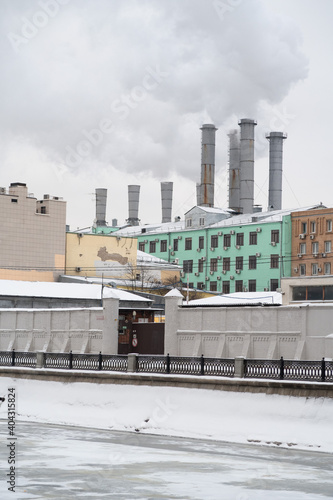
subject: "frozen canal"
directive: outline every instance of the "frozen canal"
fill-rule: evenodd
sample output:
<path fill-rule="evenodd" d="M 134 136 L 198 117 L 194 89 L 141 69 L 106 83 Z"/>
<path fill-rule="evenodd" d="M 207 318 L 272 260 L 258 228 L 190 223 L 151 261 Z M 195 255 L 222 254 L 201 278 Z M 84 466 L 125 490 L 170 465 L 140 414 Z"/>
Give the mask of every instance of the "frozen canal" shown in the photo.
<path fill-rule="evenodd" d="M 33 423 L 17 422 L 16 464 L 17 472 L 15 493 L 8 491 L 5 477 L 8 471 L 8 435 L 7 422 L 1 421 L 1 475 L 0 496 L 1 500 L 14 499 L 54 499 L 61 500 L 77 498 L 92 499 L 138 500 L 149 499 L 213 500 L 288 499 L 292 500 L 333 498 L 333 456 L 329 454 L 251 445 L 239 445 L 200 440 L 156 436 L 72 427 L 65 427 Z"/>

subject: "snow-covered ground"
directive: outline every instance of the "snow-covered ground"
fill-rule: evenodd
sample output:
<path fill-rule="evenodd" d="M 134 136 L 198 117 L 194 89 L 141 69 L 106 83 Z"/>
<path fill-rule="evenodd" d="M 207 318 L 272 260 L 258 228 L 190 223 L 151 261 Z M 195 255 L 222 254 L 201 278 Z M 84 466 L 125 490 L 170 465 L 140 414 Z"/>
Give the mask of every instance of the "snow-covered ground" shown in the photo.
<path fill-rule="evenodd" d="M 0 377 L 0 396 L 7 397 L 9 388 L 15 389 L 17 421 L 29 421 L 125 431 L 217 440 L 238 443 L 254 443 L 289 448 L 307 449 L 333 453 L 333 399 L 323 398 L 303 398 L 274 395 L 229 392 L 216 390 L 163 387 L 82 383 L 78 382 L 66 383 Z M 7 400 L 0 406 L 0 419 L 7 420 Z"/>

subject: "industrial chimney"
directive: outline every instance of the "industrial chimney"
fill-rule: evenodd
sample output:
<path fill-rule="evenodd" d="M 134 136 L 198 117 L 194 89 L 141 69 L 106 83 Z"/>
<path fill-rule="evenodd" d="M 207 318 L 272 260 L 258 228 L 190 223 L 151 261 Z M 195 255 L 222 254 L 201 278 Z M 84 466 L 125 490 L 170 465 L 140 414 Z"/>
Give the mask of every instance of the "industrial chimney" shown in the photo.
<path fill-rule="evenodd" d="M 171 222 L 172 214 L 172 209 L 173 187 L 173 183 L 171 182 L 161 182 L 161 190 L 162 212 L 162 223 L 167 222 Z"/>
<path fill-rule="evenodd" d="M 140 221 L 138 217 L 139 203 L 140 190 L 140 186 L 138 185 L 128 185 L 128 200 L 129 212 L 129 216 L 127 220 L 127 223 L 132 226 L 138 226 Z"/>
<path fill-rule="evenodd" d="M 238 212 L 240 211 L 240 147 L 238 131 L 236 130 L 231 130 L 228 135 L 229 139 L 229 208 Z"/>
<path fill-rule="evenodd" d="M 287 135 L 282 132 L 271 132 L 265 136 L 269 141 L 269 189 L 268 210 L 280 210 L 282 207 L 282 180 L 283 158 L 283 140 L 287 138 Z"/>
<path fill-rule="evenodd" d="M 201 196 L 196 195 L 199 206 L 214 207 L 214 187 L 215 165 L 215 137 L 217 128 L 212 124 L 204 124 L 201 129 L 202 131 L 202 141 L 201 164 L 201 182 L 199 191 Z"/>
<path fill-rule="evenodd" d="M 240 208 L 243 213 L 253 213 L 254 197 L 254 128 L 257 124 L 255 120 L 249 119 L 241 119 L 238 124 L 240 125 Z"/>
<path fill-rule="evenodd" d="M 107 189 L 103 188 L 96 188 L 95 190 L 96 202 L 96 226 L 106 226 L 107 224 L 105 218 L 106 220 L 106 211 L 107 193 Z"/>

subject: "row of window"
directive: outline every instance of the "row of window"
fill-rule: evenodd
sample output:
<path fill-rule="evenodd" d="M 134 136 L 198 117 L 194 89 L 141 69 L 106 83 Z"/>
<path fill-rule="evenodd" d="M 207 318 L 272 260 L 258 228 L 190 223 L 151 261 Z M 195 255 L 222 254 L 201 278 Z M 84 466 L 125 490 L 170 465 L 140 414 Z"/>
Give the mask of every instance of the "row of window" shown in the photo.
<path fill-rule="evenodd" d="M 316 233 L 317 229 L 317 225 L 316 221 L 310 221 L 309 227 L 310 233 Z M 306 222 L 301 222 L 301 233 L 303 234 L 307 234 L 308 232 L 308 223 Z M 326 220 L 326 232 L 332 232 L 332 220 Z"/>
<path fill-rule="evenodd" d="M 279 254 L 272 254 L 270 257 L 270 268 L 275 269 L 279 268 Z M 188 273 L 193 273 L 193 260 L 183 260 L 183 272 Z M 257 256 L 253 255 L 248 257 L 248 269 L 257 269 Z M 223 271 L 230 271 L 231 267 L 231 260 L 228 256 L 222 259 L 222 267 Z M 220 259 L 215 258 L 211 258 L 209 263 L 210 271 L 214 272 L 218 271 L 218 263 Z M 244 257 L 240 256 L 236 257 L 235 266 L 235 270 L 243 270 L 244 262 Z M 198 261 L 198 271 L 199 273 L 204 271 L 204 262 L 201 258 Z"/>
<path fill-rule="evenodd" d="M 324 244 L 324 253 L 330 253 L 332 250 L 332 242 L 330 241 L 325 241 Z M 319 242 L 312 242 L 311 245 L 311 249 L 313 254 L 318 254 L 319 252 Z M 300 243 L 299 248 L 299 252 L 301 255 L 305 255 L 307 250 L 306 249 L 306 243 Z"/>
<path fill-rule="evenodd" d="M 333 285 L 328 285 L 326 286 L 303 286 L 293 287 L 293 300 L 296 301 L 313 300 L 317 300 L 324 301 L 333 300 Z"/>
<path fill-rule="evenodd" d="M 244 292 L 242 291 L 257 292 L 256 280 L 248 280 L 248 287 L 244 287 L 243 280 L 235 280 L 235 292 Z M 203 282 L 197 282 L 197 289 L 203 290 L 209 287 L 209 291 L 218 291 L 218 281 L 210 281 L 208 285 Z M 222 293 L 227 294 L 231 293 L 230 286 L 230 281 L 222 281 Z M 279 285 L 278 279 L 270 279 L 270 291 L 276 291 Z M 194 288 L 194 283 L 189 283 L 189 288 Z"/>
<path fill-rule="evenodd" d="M 311 266 L 311 274 L 313 275 L 317 275 L 323 272 L 324 275 L 331 275 L 331 263 L 329 262 L 325 262 L 322 268 L 318 263 L 313 263 L 308 265 Z M 306 264 L 300 264 L 299 266 L 299 274 L 302 276 L 306 276 L 307 274 Z M 294 268 L 296 273 L 298 272 L 298 268 Z"/>
<path fill-rule="evenodd" d="M 210 242 L 210 248 L 218 248 L 219 242 L 219 235 L 211 235 Z M 254 231 L 249 233 L 249 245 L 257 245 L 257 238 L 258 232 Z M 279 230 L 271 230 L 271 243 L 275 244 L 279 243 Z M 193 247 L 193 237 L 186 237 L 184 247 L 185 250 L 191 250 L 196 247 Z M 227 248 L 231 247 L 231 234 L 224 234 L 223 237 L 223 247 Z M 236 246 L 244 246 L 244 233 L 236 233 Z M 167 240 L 160 240 L 160 252 L 167 252 L 168 248 L 168 244 Z M 157 241 L 149 241 L 149 253 L 155 253 L 157 248 Z M 199 236 L 198 241 L 198 246 L 197 248 L 201 250 L 205 248 L 205 240 L 204 236 Z M 177 238 L 173 240 L 172 249 L 174 251 L 179 251 L 179 239 Z M 139 246 L 139 250 L 145 251 L 145 243 L 140 241 Z"/>

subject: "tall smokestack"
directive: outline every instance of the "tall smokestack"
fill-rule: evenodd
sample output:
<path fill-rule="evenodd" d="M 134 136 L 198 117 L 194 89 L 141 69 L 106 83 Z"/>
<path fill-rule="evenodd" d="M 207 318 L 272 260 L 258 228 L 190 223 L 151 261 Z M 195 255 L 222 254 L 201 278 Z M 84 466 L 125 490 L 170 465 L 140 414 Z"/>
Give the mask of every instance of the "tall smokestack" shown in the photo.
<path fill-rule="evenodd" d="M 269 141 L 269 189 L 268 210 L 280 210 L 282 207 L 282 181 L 283 159 L 283 140 L 287 138 L 287 135 L 281 132 L 271 132 L 265 136 Z"/>
<path fill-rule="evenodd" d="M 249 119 L 241 119 L 238 124 L 240 125 L 240 200 L 240 208 L 243 213 L 253 213 L 254 197 L 254 128 L 257 124 L 255 120 Z"/>
<path fill-rule="evenodd" d="M 229 208 L 238 212 L 240 211 L 240 147 L 238 131 L 236 130 L 231 130 L 228 135 L 229 139 Z"/>
<path fill-rule="evenodd" d="M 201 174 L 200 197 L 200 206 L 214 207 L 214 188 L 215 166 L 215 137 L 217 128 L 212 124 L 204 124 L 201 129 L 202 131 L 202 141 L 201 164 Z"/>
<path fill-rule="evenodd" d="M 106 220 L 106 211 L 107 193 L 107 189 L 103 188 L 96 188 L 95 190 L 96 202 L 96 225 L 99 226 L 105 226 L 107 225 Z"/>
<path fill-rule="evenodd" d="M 127 223 L 132 226 L 138 226 L 140 221 L 138 217 L 139 203 L 140 190 L 140 186 L 138 185 L 128 185 L 128 200 L 129 212 L 129 216 L 127 220 Z"/>
<path fill-rule="evenodd" d="M 173 187 L 173 183 L 171 182 L 161 182 L 161 190 L 162 212 L 162 223 L 167 222 L 171 222 L 172 214 L 172 209 Z"/>

